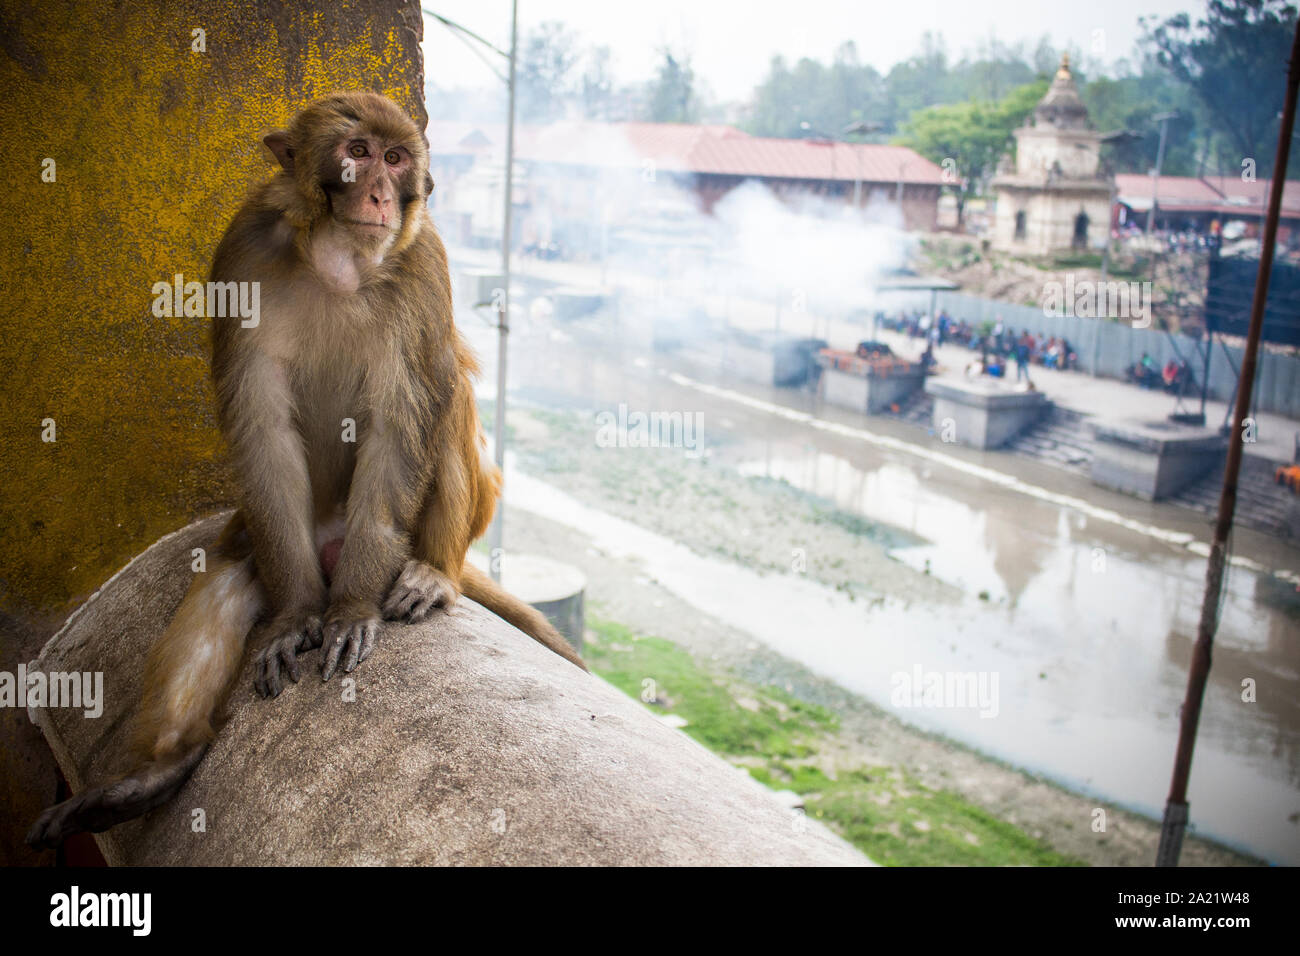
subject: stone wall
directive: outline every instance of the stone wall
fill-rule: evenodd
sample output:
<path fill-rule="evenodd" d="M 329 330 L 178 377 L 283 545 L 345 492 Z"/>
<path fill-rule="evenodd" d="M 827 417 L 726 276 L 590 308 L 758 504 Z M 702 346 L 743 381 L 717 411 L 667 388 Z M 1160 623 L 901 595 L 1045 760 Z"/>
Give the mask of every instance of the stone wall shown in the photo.
<path fill-rule="evenodd" d="M 30 658 L 62 615 L 143 547 L 167 531 L 228 502 L 232 492 L 211 410 L 204 320 L 154 318 L 152 286 L 177 274 L 202 280 L 222 229 L 251 186 L 269 176 L 273 165 L 259 139 L 319 94 L 361 86 L 393 95 L 424 125 L 420 6 L 412 0 L 343 0 L 330 4 L 274 0 L 137 0 L 131 3 L 51 0 L 0 6 L 0 124 L 9 132 L 9 183 L 0 200 L 0 253 L 7 265 L 0 273 L 0 363 L 10 378 L 2 415 L 0 514 L 0 671 Z M 33 861 L 14 835 L 54 792 L 54 770 L 23 716 L 4 709 L 0 714 L 0 863 Z"/>

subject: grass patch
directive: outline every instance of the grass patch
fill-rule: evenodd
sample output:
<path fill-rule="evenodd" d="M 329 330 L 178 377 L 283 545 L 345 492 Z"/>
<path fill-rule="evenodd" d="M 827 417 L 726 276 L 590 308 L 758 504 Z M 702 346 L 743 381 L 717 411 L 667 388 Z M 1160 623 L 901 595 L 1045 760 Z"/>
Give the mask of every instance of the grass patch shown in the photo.
<path fill-rule="evenodd" d="M 1100 253 L 1092 252 L 1076 252 L 1074 253 L 1066 253 L 1058 255 L 1049 260 L 1047 264 L 1049 268 L 1062 269 L 1076 269 L 1080 268 L 1095 269 L 1100 269 L 1102 262 L 1102 257 Z"/>
<path fill-rule="evenodd" d="M 683 649 L 663 638 L 639 635 L 623 625 L 587 611 L 588 641 L 583 655 L 592 671 L 659 714 L 674 714 L 687 721 L 684 731 L 770 788 L 792 790 L 805 798 L 805 813 L 825 823 L 879 863 L 887 865 L 1072 865 L 1076 863 L 1027 833 L 948 791 L 931 789 L 893 768 L 839 767 L 831 756 L 840 722 L 832 712 L 771 685 L 758 686 L 700 662 Z"/>
<path fill-rule="evenodd" d="M 963 865 L 978 866 L 1061 866 L 1078 864 L 1018 828 L 951 792 L 927 788 L 902 774 L 879 770 L 844 774 L 833 785 L 815 792 L 805 803 L 809 815 L 830 821 L 834 828 L 877 862 L 886 865 L 925 866 Z"/>
<path fill-rule="evenodd" d="M 759 757 L 767 754 L 784 760 L 811 756 L 814 731 L 837 729 L 836 717 L 823 708 L 798 700 L 780 689 L 745 687 L 699 669 L 690 654 L 663 638 L 638 636 L 622 625 L 587 614 L 587 627 L 599 637 L 584 650 L 584 658 L 592 669 L 623 692 L 642 701 L 655 713 L 673 713 L 688 721 L 685 731 L 715 752 L 730 757 Z"/>

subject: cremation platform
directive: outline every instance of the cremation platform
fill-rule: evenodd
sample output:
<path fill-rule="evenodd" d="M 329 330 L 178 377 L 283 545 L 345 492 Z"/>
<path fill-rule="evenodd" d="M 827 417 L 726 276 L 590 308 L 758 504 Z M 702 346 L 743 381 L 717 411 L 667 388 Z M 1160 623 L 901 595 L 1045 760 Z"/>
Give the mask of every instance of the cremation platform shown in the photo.
<path fill-rule="evenodd" d="M 1223 467 L 1228 439 L 1211 429 L 1163 421 L 1126 420 L 1092 423 L 1095 435 L 1094 452 L 1091 464 L 1091 480 L 1097 485 L 1130 494 L 1149 501 L 1166 498 L 1201 478 L 1210 470 Z"/>
<path fill-rule="evenodd" d="M 981 449 L 998 449 L 1044 417 L 1051 409 L 1051 401 L 1040 391 L 1018 389 L 1003 380 L 982 378 L 973 380 L 947 380 L 931 379 L 925 383 L 925 391 L 934 397 L 933 426 L 943 439 Z"/>
<path fill-rule="evenodd" d="M 924 367 L 920 364 L 891 357 L 863 358 L 851 353 L 822 348 L 817 358 L 822 368 L 819 385 L 822 399 L 828 404 L 862 413 L 877 414 L 903 401 L 922 388 L 925 378 Z"/>

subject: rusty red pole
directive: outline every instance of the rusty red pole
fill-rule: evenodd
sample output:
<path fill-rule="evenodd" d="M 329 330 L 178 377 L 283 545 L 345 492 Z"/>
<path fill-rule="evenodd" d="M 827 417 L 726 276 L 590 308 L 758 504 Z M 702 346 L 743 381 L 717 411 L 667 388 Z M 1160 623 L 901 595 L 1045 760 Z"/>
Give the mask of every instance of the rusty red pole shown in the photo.
<path fill-rule="evenodd" d="M 1205 593 L 1180 721 L 1178 744 L 1156 861 L 1156 866 L 1177 866 L 1188 819 L 1187 789 L 1205 685 L 1211 664 L 1211 652 L 1217 624 L 1228 538 L 1234 518 L 1237 484 L 1243 451 L 1242 421 L 1248 416 L 1257 360 L 1296 109 L 1297 90 L 1300 85 L 1300 25 L 1298 21 L 1288 66 L 1287 85 L 1247 339 L 1241 368 L 1217 520 L 1207 564 Z"/>

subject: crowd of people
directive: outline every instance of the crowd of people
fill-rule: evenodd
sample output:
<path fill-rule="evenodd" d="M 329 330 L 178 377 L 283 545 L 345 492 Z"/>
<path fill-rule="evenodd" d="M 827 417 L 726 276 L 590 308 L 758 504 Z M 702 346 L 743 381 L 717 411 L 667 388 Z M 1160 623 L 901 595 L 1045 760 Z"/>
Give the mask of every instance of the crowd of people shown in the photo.
<path fill-rule="evenodd" d="M 1172 358 L 1161 368 L 1149 354 L 1144 352 L 1140 360 L 1126 370 L 1126 380 L 1141 387 L 1151 389 L 1163 389 L 1171 393 L 1179 394 L 1192 390 L 1196 387 L 1196 378 L 1191 366 L 1184 360 Z"/>
<path fill-rule="evenodd" d="M 878 311 L 876 318 L 878 326 L 926 341 L 927 364 L 933 364 L 933 348 L 948 343 L 960 344 L 981 353 L 981 362 L 985 373 L 998 378 L 1006 374 L 1008 366 L 1014 363 L 1018 379 L 1028 377 L 1028 367 L 1033 364 L 1053 369 L 1069 370 L 1077 367 L 1077 352 L 1066 338 L 1058 336 L 1036 336 L 1025 328 L 1018 334 L 999 319 L 976 327 L 965 320 L 955 320 L 941 309 L 936 318 L 920 310 L 889 315 Z"/>

